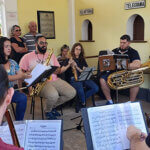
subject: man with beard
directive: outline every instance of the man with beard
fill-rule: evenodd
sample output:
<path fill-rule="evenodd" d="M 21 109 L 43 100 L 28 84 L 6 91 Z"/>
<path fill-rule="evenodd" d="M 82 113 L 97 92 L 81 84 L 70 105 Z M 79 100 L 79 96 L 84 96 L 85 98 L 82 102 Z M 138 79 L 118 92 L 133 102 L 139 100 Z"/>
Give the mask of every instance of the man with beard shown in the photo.
<path fill-rule="evenodd" d="M 58 68 L 54 74 L 52 74 L 52 78 L 51 81 L 47 81 L 47 82 L 40 92 L 40 96 L 45 98 L 46 100 L 47 98 L 46 104 L 46 108 L 45 112 L 46 112 L 47 119 L 57 119 L 58 112 L 54 109 L 55 107 L 64 103 L 69 100 L 71 100 L 74 96 L 75 98 L 76 93 L 75 89 L 66 82 L 57 77 L 58 72 L 59 73 L 61 73 L 66 69 L 64 68 L 60 69 L 60 66 L 54 54 L 52 54 L 50 61 L 50 65 L 54 66 L 58 66 Z M 48 44 L 45 37 L 44 36 L 40 36 L 36 38 L 36 51 L 34 51 L 25 55 L 24 56 L 21 60 L 20 63 L 20 68 L 25 71 L 31 71 L 38 63 L 44 64 L 49 54 L 47 51 L 47 46 Z"/>
<path fill-rule="evenodd" d="M 124 35 L 120 37 L 120 47 L 113 50 L 114 53 L 117 54 L 124 54 L 128 55 L 129 59 L 128 69 L 130 70 L 137 69 L 141 66 L 140 56 L 139 56 L 138 52 L 131 47 L 130 46 L 130 36 L 128 35 Z M 109 104 L 113 104 L 112 97 L 111 99 L 110 89 L 108 85 L 107 84 L 107 77 L 113 72 L 107 72 L 109 73 L 102 74 L 100 78 L 100 82 L 101 88 L 106 98 L 107 102 L 106 104 L 109 105 Z M 135 101 L 137 95 L 139 90 L 139 87 L 133 87 L 131 88 L 130 89 L 130 101 Z"/>

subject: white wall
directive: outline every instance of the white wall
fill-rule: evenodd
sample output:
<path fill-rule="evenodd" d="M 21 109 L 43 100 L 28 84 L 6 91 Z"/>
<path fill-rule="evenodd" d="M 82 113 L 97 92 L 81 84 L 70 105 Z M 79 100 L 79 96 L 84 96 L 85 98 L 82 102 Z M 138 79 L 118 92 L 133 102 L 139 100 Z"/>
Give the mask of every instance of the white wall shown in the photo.
<path fill-rule="evenodd" d="M 5 32 L 6 36 L 10 36 L 10 30 L 13 25 L 18 24 L 18 20 L 17 9 L 17 0 L 4 0 L 5 11 L 6 19 L 6 34 Z"/>

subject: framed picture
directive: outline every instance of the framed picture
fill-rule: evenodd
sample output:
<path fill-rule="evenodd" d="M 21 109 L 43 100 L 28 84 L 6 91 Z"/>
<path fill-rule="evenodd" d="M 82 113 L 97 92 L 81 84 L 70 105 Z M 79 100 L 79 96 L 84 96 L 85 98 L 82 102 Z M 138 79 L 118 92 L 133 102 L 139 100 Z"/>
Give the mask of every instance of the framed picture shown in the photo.
<path fill-rule="evenodd" d="M 54 16 L 54 12 L 52 11 L 37 11 L 38 25 L 38 32 L 40 33 L 48 39 L 55 39 L 55 27 Z"/>

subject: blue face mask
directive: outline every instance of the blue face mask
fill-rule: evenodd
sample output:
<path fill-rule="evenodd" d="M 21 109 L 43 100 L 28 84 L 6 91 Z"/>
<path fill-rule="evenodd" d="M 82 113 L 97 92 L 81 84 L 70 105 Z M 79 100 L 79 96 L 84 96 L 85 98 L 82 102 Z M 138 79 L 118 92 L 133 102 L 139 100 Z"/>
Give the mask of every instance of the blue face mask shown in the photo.
<path fill-rule="evenodd" d="M 39 44 L 37 47 L 40 53 L 45 54 L 47 49 L 47 47 L 45 46 L 40 47 Z"/>

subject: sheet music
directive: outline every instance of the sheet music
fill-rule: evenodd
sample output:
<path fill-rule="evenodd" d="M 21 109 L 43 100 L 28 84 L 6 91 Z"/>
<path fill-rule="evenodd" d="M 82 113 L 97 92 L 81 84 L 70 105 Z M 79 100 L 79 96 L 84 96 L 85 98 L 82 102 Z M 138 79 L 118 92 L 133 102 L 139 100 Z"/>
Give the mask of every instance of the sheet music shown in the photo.
<path fill-rule="evenodd" d="M 94 150 L 120 150 L 129 149 L 129 142 L 126 136 L 126 132 L 127 128 L 129 125 L 133 125 L 142 130 L 142 132 L 147 133 L 147 132 L 144 121 L 143 116 L 140 105 L 141 104 L 137 102 L 135 103 L 129 103 L 117 104 L 105 106 L 90 108 L 88 108 L 88 114 L 90 127 L 92 139 Z"/>
<path fill-rule="evenodd" d="M 92 74 L 95 69 L 95 67 L 86 67 L 80 75 L 78 81 L 80 81 L 89 80 L 92 75 Z"/>
<path fill-rule="evenodd" d="M 45 71 L 46 70 L 52 68 L 50 66 L 46 66 L 42 64 L 37 64 L 35 68 L 33 69 L 31 73 L 32 77 L 28 79 L 24 79 L 26 80 L 24 81 L 28 83 L 28 87 L 29 86 Z"/>
<path fill-rule="evenodd" d="M 10 131 L 8 125 L 4 126 L 0 126 L 0 137 L 3 141 L 4 142 L 8 144 L 12 144 L 13 146 L 13 143 Z M 19 142 L 21 147 L 24 147 L 25 135 L 26 125 L 24 124 L 18 124 L 13 126 L 15 126 L 15 128 L 18 138 Z"/>
<path fill-rule="evenodd" d="M 31 122 L 33 121 L 28 122 L 27 129 L 26 139 L 25 144 L 25 150 L 33 150 L 31 149 L 38 150 L 60 150 L 60 146 L 61 128 L 61 120 L 44 120 L 40 121 L 41 120 L 37 121 Z"/>

